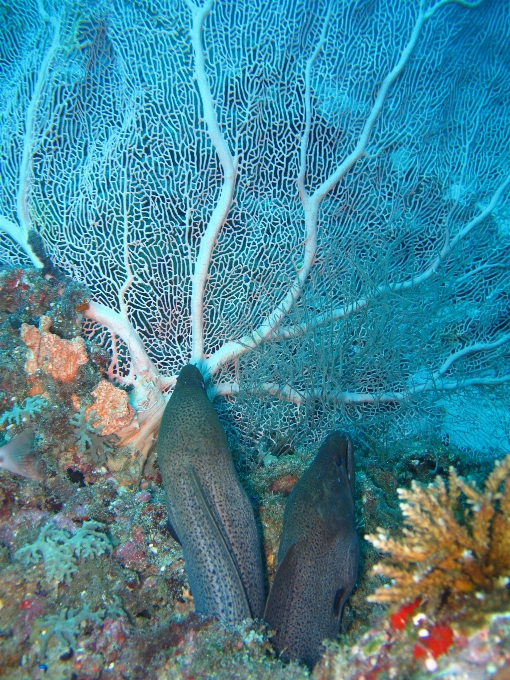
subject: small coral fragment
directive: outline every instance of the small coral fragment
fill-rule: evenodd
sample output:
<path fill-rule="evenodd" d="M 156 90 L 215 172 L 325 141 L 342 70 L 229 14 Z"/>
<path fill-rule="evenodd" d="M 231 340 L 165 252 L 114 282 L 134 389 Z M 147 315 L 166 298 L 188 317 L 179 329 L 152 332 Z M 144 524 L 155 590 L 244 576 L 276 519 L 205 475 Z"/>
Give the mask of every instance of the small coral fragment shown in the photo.
<path fill-rule="evenodd" d="M 123 428 L 130 424 L 134 415 L 134 410 L 129 404 L 129 400 L 128 395 L 125 391 L 118 388 L 106 380 L 101 380 L 99 384 L 92 393 L 96 400 L 86 409 L 86 415 L 92 422 L 94 427 L 101 431 L 102 437 L 119 432 Z"/>
<path fill-rule="evenodd" d="M 22 548 L 16 552 L 15 557 L 27 565 L 38 563 L 42 559 L 44 563 L 46 577 L 49 581 L 64 582 L 69 582 L 79 567 L 78 560 L 92 556 L 97 557 L 106 552 L 111 552 L 111 544 L 107 536 L 103 533 L 104 525 L 94 521 L 84 521 L 82 526 L 72 534 L 69 530 L 60 529 L 50 522 L 44 526 L 35 542 Z"/>
<path fill-rule="evenodd" d="M 72 382 L 75 378 L 80 366 L 89 362 L 83 338 L 79 337 L 69 340 L 65 340 L 49 332 L 52 322 L 49 317 L 41 316 L 38 330 L 34 325 L 22 324 L 21 336 L 29 351 L 28 358 L 25 365 L 25 371 L 30 376 L 34 376 L 37 372 L 41 371 L 62 382 Z"/>
<path fill-rule="evenodd" d="M 0 415 L 0 427 L 7 423 L 21 425 L 27 420 L 29 420 L 34 415 L 40 413 L 47 402 L 43 397 L 37 396 L 32 396 L 25 399 L 23 406 L 19 407 L 15 402 L 11 410 Z"/>
<path fill-rule="evenodd" d="M 75 648 L 79 636 L 82 631 L 81 624 L 85 621 L 90 621 L 95 624 L 100 625 L 106 614 L 106 610 L 103 609 L 93 612 L 86 603 L 82 608 L 68 608 L 60 609 L 56 615 L 47 616 L 43 619 L 44 625 L 44 632 L 39 653 L 40 658 L 44 658 L 46 655 L 48 643 L 52 635 L 55 635 L 60 643 L 64 647 Z"/>
<path fill-rule="evenodd" d="M 420 640 L 420 643 L 414 645 L 413 650 L 413 656 L 417 659 L 425 657 L 428 651 L 434 659 L 436 659 L 447 652 L 452 645 L 454 640 L 454 635 L 452 629 L 448 626 L 435 625 L 430 631 L 428 635 Z"/>
<path fill-rule="evenodd" d="M 408 623 L 409 618 L 419 606 L 421 603 L 421 598 L 419 598 L 413 602 L 405 604 L 390 616 L 390 622 L 393 628 L 399 630 L 403 630 Z"/>
<path fill-rule="evenodd" d="M 100 427 L 96 427 L 93 423 L 95 412 L 89 412 L 89 418 L 87 416 L 85 407 L 81 407 L 79 411 L 70 418 L 70 424 L 74 426 L 73 430 L 77 438 L 78 452 L 82 454 L 89 454 L 96 457 L 95 463 L 102 463 L 106 462 L 106 454 L 111 452 L 114 448 L 119 438 L 113 435 L 103 436 Z"/>
<path fill-rule="evenodd" d="M 378 529 L 378 534 L 365 536 L 374 546 L 390 555 L 376 565 L 372 571 L 391 580 L 391 584 L 379 588 L 367 599 L 372 602 L 402 604 L 422 597 L 430 610 L 435 610 L 441 605 L 453 609 L 459 607 L 464 597 L 475 598 L 481 591 L 490 592 L 505 585 L 510 577 L 510 454 L 502 463 L 498 463 L 486 481 L 483 492 L 479 491 L 475 485 L 460 478 L 454 469 L 450 467 L 448 488 L 439 476 L 432 485 L 424 487 L 413 481 L 411 490 L 398 489 L 404 520 L 403 539 L 391 538 L 384 529 Z"/>
<path fill-rule="evenodd" d="M 279 493 L 285 496 L 289 496 L 298 480 L 298 475 L 294 474 L 286 474 L 281 477 L 273 482 L 269 487 L 269 491 L 276 493 Z"/>

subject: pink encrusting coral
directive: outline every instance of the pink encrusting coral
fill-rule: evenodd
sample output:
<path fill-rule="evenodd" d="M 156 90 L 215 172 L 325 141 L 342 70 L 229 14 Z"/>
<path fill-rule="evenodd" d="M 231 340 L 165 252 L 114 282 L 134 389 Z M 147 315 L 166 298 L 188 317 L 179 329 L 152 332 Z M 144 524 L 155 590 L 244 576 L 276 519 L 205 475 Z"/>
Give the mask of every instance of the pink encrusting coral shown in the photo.
<path fill-rule="evenodd" d="M 26 373 L 30 376 L 34 376 L 40 371 L 49 375 L 56 380 L 63 382 L 72 382 L 76 377 L 80 366 L 85 364 L 89 361 L 85 347 L 85 343 L 83 337 L 77 337 L 70 340 L 65 340 L 50 332 L 52 320 L 49 316 L 41 316 L 38 330 L 35 326 L 23 323 L 21 329 L 21 337 L 29 351 L 25 367 Z"/>
<path fill-rule="evenodd" d="M 92 392 L 95 400 L 86 410 L 87 418 L 92 421 L 93 425 L 100 430 L 103 436 L 117 433 L 131 423 L 134 415 L 134 410 L 129 404 L 129 400 L 127 392 L 116 387 L 103 378 L 99 384 Z"/>

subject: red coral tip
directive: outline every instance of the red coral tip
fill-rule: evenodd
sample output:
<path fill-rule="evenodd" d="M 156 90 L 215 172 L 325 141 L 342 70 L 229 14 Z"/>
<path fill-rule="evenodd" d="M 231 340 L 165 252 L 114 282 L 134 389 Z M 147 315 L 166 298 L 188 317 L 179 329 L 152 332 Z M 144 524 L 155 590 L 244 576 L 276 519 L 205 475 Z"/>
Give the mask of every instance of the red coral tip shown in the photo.
<path fill-rule="evenodd" d="M 408 621 L 409 617 L 421 603 L 421 598 L 417 598 L 416 600 L 411 603 L 406 604 L 401 607 L 398 611 L 393 613 L 390 617 L 390 622 L 392 627 L 399 630 L 403 630 Z"/>
<path fill-rule="evenodd" d="M 447 626 L 443 626 L 436 625 L 432 629 L 428 638 L 424 641 L 426 646 L 436 660 L 441 654 L 446 653 L 453 642 L 453 631 Z"/>
<path fill-rule="evenodd" d="M 415 659 L 419 659 L 426 655 L 426 651 L 424 647 L 423 646 L 419 644 L 415 644 L 413 648 L 413 655 Z"/>

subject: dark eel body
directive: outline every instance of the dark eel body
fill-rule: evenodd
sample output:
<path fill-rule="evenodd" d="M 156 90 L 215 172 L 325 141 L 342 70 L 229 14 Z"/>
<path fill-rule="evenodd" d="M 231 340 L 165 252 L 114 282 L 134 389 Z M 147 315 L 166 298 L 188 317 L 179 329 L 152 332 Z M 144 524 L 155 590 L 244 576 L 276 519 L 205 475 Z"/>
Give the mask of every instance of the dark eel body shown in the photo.
<path fill-rule="evenodd" d="M 260 543 L 252 507 L 237 477 L 227 439 L 216 412 L 206 393 L 202 375 L 195 366 L 187 365 L 181 370 L 173 393 L 164 411 L 158 437 L 158 461 L 167 497 L 169 520 L 172 532 L 182 546 L 185 564 L 197 613 L 213 615 L 227 622 L 237 622 L 250 617 L 261 617 L 264 610 L 264 586 Z"/>
<path fill-rule="evenodd" d="M 267 603 L 264 618 L 276 632 L 274 643 L 284 660 L 296 659 L 312 667 L 319 657 L 321 642 L 326 638 L 335 638 L 339 631 L 343 607 L 356 582 L 359 562 L 359 543 L 355 527 L 354 488 L 354 465 L 352 443 L 349 437 L 339 432 L 333 432 L 325 440 L 312 463 L 299 480 L 290 495 L 285 510 L 278 559 L 279 564 Z"/>

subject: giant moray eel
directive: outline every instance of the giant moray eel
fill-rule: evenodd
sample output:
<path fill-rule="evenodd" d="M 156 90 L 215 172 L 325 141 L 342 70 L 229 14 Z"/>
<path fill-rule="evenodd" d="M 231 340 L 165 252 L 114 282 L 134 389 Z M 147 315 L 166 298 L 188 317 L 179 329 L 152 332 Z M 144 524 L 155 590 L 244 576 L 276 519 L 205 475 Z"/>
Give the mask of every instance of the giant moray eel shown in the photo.
<path fill-rule="evenodd" d="M 227 622 L 237 622 L 250 617 L 261 617 L 264 610 L 264 586 L 260 545 L 252 507 L 237 477 L 227 439 L 216 412 L 206 393 L 203 378 L 199 370 L 194 365 L 185 365 L 179 374 L 175 388 L 163 414 L 158 437 L 158 461 L 167 497 L 170 530 L 182 546 L 185 564 L 197 613 L 213 615 Z"/>
<path fill-rule="evenodd" d="M 333 432 L 325 440 L 312 463 L 299 480 L 290 495 L 286 505 L 278 557 L 279 564 L 267 603 L 264 618 L 276 632 L 274 642 L 283 660 L 295 659 L 312 666 L 319 658 L 321 642 L 326 638 L 335 638 L 339 631 L 343 607 L 356 582 L 359 562 L 359 543 L 355 527 L 354 488 L 354 465 L 352 440 L 341 432 Z"/>

